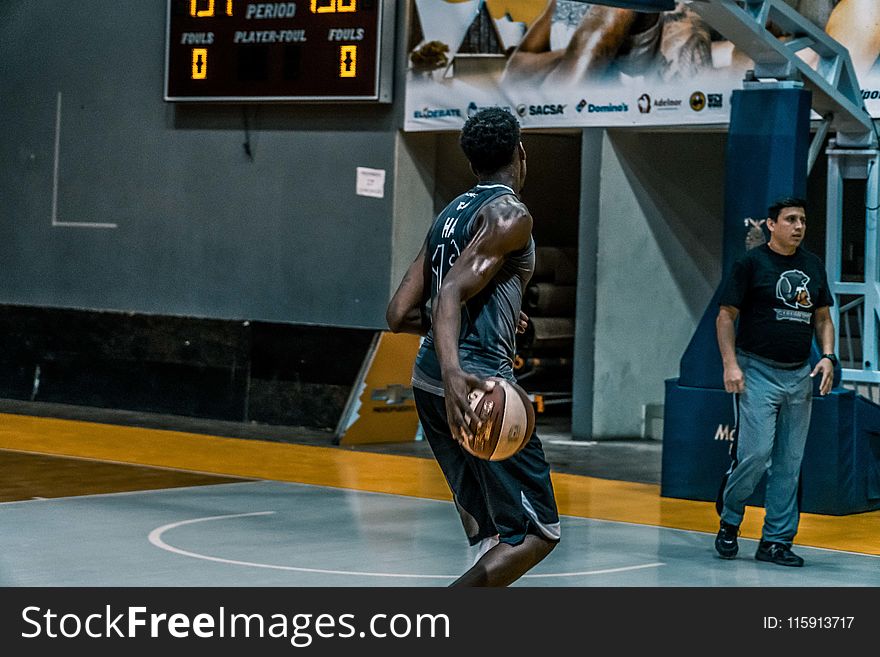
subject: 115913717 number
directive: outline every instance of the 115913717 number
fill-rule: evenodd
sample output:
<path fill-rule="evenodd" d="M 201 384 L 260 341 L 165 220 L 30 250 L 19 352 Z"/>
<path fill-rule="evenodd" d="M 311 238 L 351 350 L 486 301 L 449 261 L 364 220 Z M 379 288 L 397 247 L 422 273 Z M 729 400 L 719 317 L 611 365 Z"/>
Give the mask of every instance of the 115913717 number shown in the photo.
<path fill-rule="evenodd" d="M 848 629 L 852 628 L 855 616 L 793 616 L 782 618 L 771 616 L 765 616 L 763 619 L 763 625 L 764 629 L 789 629 L 793 630 L 814 629 L 826 630 L 829 629 Z"/>

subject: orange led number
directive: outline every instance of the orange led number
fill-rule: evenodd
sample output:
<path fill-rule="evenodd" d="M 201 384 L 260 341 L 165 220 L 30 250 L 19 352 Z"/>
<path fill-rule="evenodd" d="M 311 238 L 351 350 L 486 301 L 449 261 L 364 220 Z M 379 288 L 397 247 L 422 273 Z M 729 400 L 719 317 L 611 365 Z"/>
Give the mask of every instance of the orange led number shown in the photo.
<path fill-rule="evenodd" d="M 214 0 L 207 0 L 207 8 L 203 9 L 199 9 L 200 0 L 190 0 L 190 15 L 194 17 L 214 17 Z M 231 3 L 227 3 L 228 8 L 227 11 L 231 11 Z"/>
<path fill-rule="evenodd" d="M 203 48 L 194 48 L 192 51 L 192 74 L 191 78 L 194 80 L 204 80 L 207 76 L 207 49 Z"/>
<path fill-rule="evenodd" d="M 340 78 L 351 78 L 356 77 L 357 55 L 357 46 L 352 45 L 340 46 Z"/>
<path fill-rule="evenodd" d="M 311 13 L 334 13 L 355 12 L 357 0 L 311 0 Z"/>

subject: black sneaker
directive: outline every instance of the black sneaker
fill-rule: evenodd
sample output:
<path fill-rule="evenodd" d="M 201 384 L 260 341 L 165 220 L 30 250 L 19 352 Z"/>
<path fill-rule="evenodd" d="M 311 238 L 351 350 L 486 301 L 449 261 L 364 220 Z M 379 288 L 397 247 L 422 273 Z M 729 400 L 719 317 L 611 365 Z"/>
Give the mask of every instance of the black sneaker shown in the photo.
<path fill-rule="evenodd" d="M 716 537 L 715 544 L 715 548 L 721 558 L 728 559 L 732 559 L 737 555 L 738 551 L 737 535 L 739 531 L 739 527 L 725 522 L 726 521 L 720 520 L 720 528 Z"/>
<path fill-rule="evenodd" d="M 768 542 L 762 540 L 755 555 L 755 559 L 780 565 L 795 567 L 802 567 L 804 564 L 804 559 L 793 553 L 788 545 L 776 542 Z"/>

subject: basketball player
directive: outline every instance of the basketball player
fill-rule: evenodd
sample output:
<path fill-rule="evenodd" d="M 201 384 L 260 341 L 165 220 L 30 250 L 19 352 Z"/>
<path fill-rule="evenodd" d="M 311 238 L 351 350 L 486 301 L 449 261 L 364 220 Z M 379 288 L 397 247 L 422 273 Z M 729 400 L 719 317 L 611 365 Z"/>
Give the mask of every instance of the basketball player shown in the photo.
<path fill-rule="evenodd" d="M 657 75 L 663 80 L 688 79 L 703 69 L 711 67 L 711 43 L 710 30 L 703 20 L 683 3 L 678 4 L 674 12 L 648 13 L 590 4 L 579 0 L 548 0 L 545 9 L 529 27 L 522 40 L 510 56 L 502 80 L 514 84 L 522 83 L 542 85 L 551 88 L 597 79 L 614 80 L 623 75 L 630 77 Z"/>
<path fill-rule="evenodd" d="M 805 201 L 795 198 L 781 198 L 770 207 L 766 224 L 771 236 L 769 242 L 750 249 L 734 265 L 720 297 L 716 328 L 722 360 L 725 391 L 736 394 L 738 426 L 732 464 L 718 502 L 720 526 L 714 545 L 721 558 L 733 559 L 738 553 L 737 537 L 747 501 L 766 472 L 765 516 L 761 540 L 754 558 L 783 566 L 801 567 L 805 561 L 790 550 L 799 525 L 798 491 L 801 467 L 810 421 L 814 377 L 820 376 L 819 393 L 825 396 L 832 388 L 836 357 L 833 353 L 835 334 L 829 308 L 833 301 L 821 260 L 800 247 L 806 230 Z M 811 371 L 809 359 L 814 333 L 824 354 Z"/>
<path fill-rule="evenodd" d="M 471 455 L 459 444 L 474 437 L 469 423 L 479 421 L 466 398 L 473 388 L 492 389 L 491 376 L 515 381 L 513 370 L 516 331 L 524 329 L 521 305 L 524 290 L 535 268 L 535 245 L 531 234 L 532 217 L 518 196 L 526 175 L 526 158 L 516 117 L 501 108 L 487 108 L 468 119 L 460 133 L 460 144 L 479 182 L 451 202 L 436 218 L 423 245 L 386 309 L 388 325 L 393 332 L 410 332 L 426 336 L 415 361 L 412 382 L 415 400 L 424 433 L 445 476 L 470 545 L 479 547 L 476 563 L 451 586 L 505 586 L 511 584 L 548 555 L 560 540 L 560 526 L 548 464 L 536 433 L 519 453 L 503 461 L 482 460 Z"/>

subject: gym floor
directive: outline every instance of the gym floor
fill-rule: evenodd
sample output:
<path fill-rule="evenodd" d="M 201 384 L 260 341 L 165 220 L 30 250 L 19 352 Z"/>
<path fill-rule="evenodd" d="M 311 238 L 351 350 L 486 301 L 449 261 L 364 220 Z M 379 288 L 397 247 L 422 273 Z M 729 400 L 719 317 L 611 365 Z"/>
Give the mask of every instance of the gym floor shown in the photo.
<path fill-rule="evenodd" d="M 474 555 L 467 546 L 443 478 L 423 441 L 351 447 L 333 446 L 330 433 L 299 428 L 254 425 L 0 399 L 0 523 L 0 586 L 445 586 L 469 566 Z M 742 530 L 740 556 L 731 562 L 717 558 L 712 545 L 718 521 L 712 503 L 659 497 L 662 442 L 650 440 L 572 442 L 565 419 L 542 417 L 538 427 L 552 468 L 564 535 L 559 548 L 515 586 L 719 586 L 723 587 L 880 586 L 880 511 L 839 517 L 804 514 L 795 550 L 808 561 L 804 569 L 789 569 L 753 560 L 763 509 L 749 509 Z"/>

